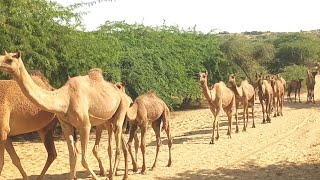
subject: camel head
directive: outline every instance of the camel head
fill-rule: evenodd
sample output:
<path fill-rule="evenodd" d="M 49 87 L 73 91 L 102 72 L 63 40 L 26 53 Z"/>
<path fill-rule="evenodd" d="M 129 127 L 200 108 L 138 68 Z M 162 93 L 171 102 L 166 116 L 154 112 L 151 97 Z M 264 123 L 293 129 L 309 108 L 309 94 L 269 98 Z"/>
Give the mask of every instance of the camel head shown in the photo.
<path fill-rule="evenodd" d="M 201 83 L 207 83 L 207 78 L 208 74 L 206 71 L 205 73 L 201 72 L 199 74 L 199 79 Z"/>
<path fill-rule="evenodd" d="M 229 77 L 229 81 L 231 84 L 235 84 L 236 82 L 236 75 L 234 74 L 230 74 Z"/>
<path fill-rule="evenodd" d="M 20 69 L 23 65 L 24 67 L 21 57 L 21 52 L 19 51 L 16 53 L 9 53 L 5 52 L 5 54 L 0 56 L 0 70 L 8 73 L 16 77 L 20 75 Z"/>

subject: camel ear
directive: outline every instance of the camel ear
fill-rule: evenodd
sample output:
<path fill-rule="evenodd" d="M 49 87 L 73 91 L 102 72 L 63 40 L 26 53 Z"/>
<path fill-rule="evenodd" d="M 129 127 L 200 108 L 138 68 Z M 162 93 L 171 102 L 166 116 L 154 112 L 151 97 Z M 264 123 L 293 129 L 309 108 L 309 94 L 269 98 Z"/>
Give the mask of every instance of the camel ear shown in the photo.
<path fill-rule="evenodd" d="M 18 59 L 21 58 L 21 51 L 17 51 L 15 56 L 14 57 Z"/>
<path fill-rule="evenodd" d="M 208 75 L 208 72 L 206 70 L 205 75 Z"/>
<path fill-rule="evenodd" d="M 126 85 L 125 81 L 122 81 L 121 84 L 124 88 Z"/>
<path fill-rule="evenodd" d="M 7 51 L 5 51 L 5 55 L 8 55 Z"/>

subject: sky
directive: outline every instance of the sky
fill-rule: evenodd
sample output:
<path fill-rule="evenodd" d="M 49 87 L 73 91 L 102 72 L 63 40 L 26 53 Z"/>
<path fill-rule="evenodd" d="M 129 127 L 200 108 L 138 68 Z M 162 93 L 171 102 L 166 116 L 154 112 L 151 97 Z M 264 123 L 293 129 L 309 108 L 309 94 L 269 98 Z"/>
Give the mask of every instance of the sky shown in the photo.
<path fill-rule="evenodd" d="M 232 33 L 236 33 L 248 31 L 294 32 L 320 29 L 320 0 L 114 0 L 111 2 L 102 2 L 92 6 L 82 9 L 89 12 L 82 17 L 87 31 L 94 30 L 107 21 L 124 21 L 130 24 L 139 23 L 150 26 L 156 26 L 161 25 L 165 22 L 166 25 L 176 25 L 183 29 L 193 28 L 195 26 L 197 31 L 201 31 L 206 33 L 213 29 L 216 32 L 226 31 Z M 67 5 L 71 3 L 82 2 L 78 0 L 54 0 L 63 5 Z M 91 0 L 82 0 L 84 2 Z"/>

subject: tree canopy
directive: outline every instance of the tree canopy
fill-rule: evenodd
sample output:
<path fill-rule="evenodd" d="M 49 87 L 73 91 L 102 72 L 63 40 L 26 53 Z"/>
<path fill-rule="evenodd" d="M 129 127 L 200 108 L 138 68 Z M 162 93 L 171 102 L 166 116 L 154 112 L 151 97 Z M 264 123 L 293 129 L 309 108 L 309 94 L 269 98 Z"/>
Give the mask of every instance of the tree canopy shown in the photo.
<path fill-rule="evenodd" d="M 58 87 L 65 83 L 68 76 L 84 75 L 92 68 L 98 67 L 102 69 L 106 80 L 113 82 L 122 81 L 126 82 L 127 92 L 133 99 L 148 91 L 153 90 L 167 102 L 169 106 L 173 107 L 175 97 L 181 99 L 185 97 L 195 97 L 202 93 L 199 85 L 198 74 L 201 70 L 209 72 L 208 83 L 212 84 L 221 80 L 226 81 L 229 73 L 237 73 L 250 79 L 254 77 L 255 72 L 274 73 L 283 73 L 286 77 L 294 78 L 301 75 L 305 63 L 309 61 L 319 61 L 320 51 L 320 44 L 319 31 L 294 33 L 246 32 L 241 34 L 221 33 L 209 33 L 205 34 L 194 29 L 183 30 L 177 26 L 169 26 L 165 24 L 156 27 L 146 26 L 142 24 L 128 24 L 124 22 L 113 22 L 107 21 L 95 31 L 89 32 L 83 30 L 82 25 L 81 13 L 76 13 L 75 9 L 96 2 L 92 1 L 88 4 L 80 3 L 65 7 L 54 2 L 42 0 L 25 1 L 17 0 L 5 0 L 0 2 L 0 52 L 22 50 L 24 59 L 27 69 L 37 69 L 43 72 L 53 86 Z M 299 73 L 293 74 L 292 69 L 299 69 Z"/>

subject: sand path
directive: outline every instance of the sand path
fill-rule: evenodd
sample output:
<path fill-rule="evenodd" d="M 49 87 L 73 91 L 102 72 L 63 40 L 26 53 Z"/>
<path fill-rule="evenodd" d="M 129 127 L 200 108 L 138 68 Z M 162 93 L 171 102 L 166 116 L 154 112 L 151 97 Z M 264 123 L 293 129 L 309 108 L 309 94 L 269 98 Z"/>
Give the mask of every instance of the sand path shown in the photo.
<path fill-rule="evenodd" d="M 146 175 L 134 174 L 130 163 L 129 179 L 135 180 L 142 179 L 224 179 L 320 179 L 320 114 L 319 109 L 320 85 L 315 88 L 317 104 L 306 104 L 306 94 L 301 95 L 303 103 L 291 103 L 285 102 L 284 113 L 283 117 L 272 118 L 272 123 L 261 124 L 262 118 L 261 108 L 259 104 L 255 105 L 256 112 L 255 116 L 256 122 L 256 128 L 251 128 L 253 120 L 249 119 L 247 132 L 234 133 L 236 125 L 232 125 L 232 138 L 228 140 L 227 131 L 227 120 L 224 114 L 220 126 L 220 139 L 213 145 L 209 144 L 212 131 L 212 121 L 213 117 L 209 109 L 204 109 L 173 112 L 171 116 L 172 122 L 172 133 L 174 137 L 174 143 L 172 151 L 173 161 L 172 167 L 165 167 L 168 159 L 168 152 L 166 136 L 162 131 L 162 145 L 160 151 L 157 168 L 153 171 L 148 171 L 153 163 L 155 155 L 155 138 L 152 128 L 148 128 L 146 160 L 148 170 Z M 46 153 L 43 144 L 39 142 L 13 142 L 24 167 L 31 179 L 36 179 L 42 168 L 46 159 Z M 69 170 L 67 145 L 61 140 L 56 142 L 58 156 L 49 169 L 45 179 L 67 179 Z M 21 179 L 21 175 L 11 162 L 9 156 L 5 153 L 5 165 L 2 174 L 3 179 Z M 107 132 L 103 133 L 101 152 L 105 165 L 108 165 L 107 151 Z M 79 179 L 90 179 L 89 175 L 78 161 L 78 171 L 77 175 Z M 98 174 L 98 166 L 92 154 L 90 154 L 89 162 Z M 122 179 L 124 164 L 121 160 L 119 175 L 115 179 Z M 94 136 L 91 137 L 89 148 L 93 149 Z M 142 158 L 139 152 L 138 162 L 141 167 Z M 242 123 L 240 119 L 240 129 L 242 129 Z"/>

